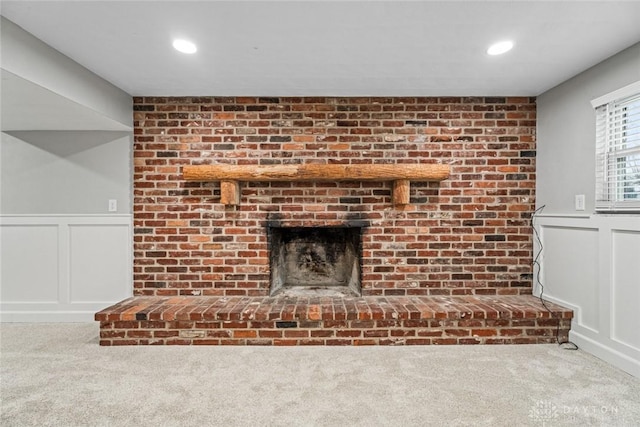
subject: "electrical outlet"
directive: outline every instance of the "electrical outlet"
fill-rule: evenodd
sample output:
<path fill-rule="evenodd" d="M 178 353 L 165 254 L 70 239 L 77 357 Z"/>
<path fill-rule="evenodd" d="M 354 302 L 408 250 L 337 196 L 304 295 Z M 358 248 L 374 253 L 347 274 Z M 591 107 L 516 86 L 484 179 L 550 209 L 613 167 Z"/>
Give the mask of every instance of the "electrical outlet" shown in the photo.
<path fill-rule="evenodd" d="M 108 211 L 111 212 L 117 212 L 117 200 L 115 199 L 110 199 L 108 202 Z"/>
<path fill-rule="evenodd" d="M 575 210 L 578 211 L 584 211 L 585 209 L 585 195 L 583 194 L 578 194 L 580 195 L 575 195 Z"/>

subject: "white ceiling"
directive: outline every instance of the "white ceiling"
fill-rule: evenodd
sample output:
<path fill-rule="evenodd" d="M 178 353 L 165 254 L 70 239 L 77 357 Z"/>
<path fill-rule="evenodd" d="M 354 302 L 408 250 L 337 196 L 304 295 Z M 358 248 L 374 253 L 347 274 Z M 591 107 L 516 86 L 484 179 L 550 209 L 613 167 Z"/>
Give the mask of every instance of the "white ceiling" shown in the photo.
<path fill-rule="evenodd" d="M 449 96 L 537 95 L 640 40 L 640 1 L 348 1 L 241 1 L 18 1 L 2 0 L 0 11 L 4 16 L 61 52 L 132 95 L 305 96 Z M 175 36 L 189 38 L 199 46 L 198 54 L 189 56 L 174 51 L 170 43 Z M 490 43 L 511 38 L 516 47 L 501 57 L 490 57 L 484 52 Z"/>

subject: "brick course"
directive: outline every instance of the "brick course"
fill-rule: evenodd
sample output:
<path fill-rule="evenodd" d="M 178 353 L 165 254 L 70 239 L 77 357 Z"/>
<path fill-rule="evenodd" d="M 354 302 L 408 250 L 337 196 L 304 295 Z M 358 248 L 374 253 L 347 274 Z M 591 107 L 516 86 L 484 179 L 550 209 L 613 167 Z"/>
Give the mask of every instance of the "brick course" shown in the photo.
<path fill-rule="evenodd" d="M 134 102 L 134 296 L 268 296 L 269 280 L 266 222 L 273 219 L 289 226 L 333 225 L 355 220 L 367 222 L 363 235 L 362 296 L 467 295 L 519 295 L 531 293 L 532 237 L 528 222 L 535 204 L 535 99 L 501 97 L 379 98 L 135 97 Z M 451 178 L 439 183 L 411 182 L 410 204 L 400 209 L 391 205 L 391 182 L 301 182 L 241 183 L 241 205 L 228 208 L 219 203 L 219 183 L 184 182 L 180 172 L 183 165 L 220 163 L 250 165 L 313 163 L 339 164 L 404 163 L 439 163 L 451 163 Z"/>

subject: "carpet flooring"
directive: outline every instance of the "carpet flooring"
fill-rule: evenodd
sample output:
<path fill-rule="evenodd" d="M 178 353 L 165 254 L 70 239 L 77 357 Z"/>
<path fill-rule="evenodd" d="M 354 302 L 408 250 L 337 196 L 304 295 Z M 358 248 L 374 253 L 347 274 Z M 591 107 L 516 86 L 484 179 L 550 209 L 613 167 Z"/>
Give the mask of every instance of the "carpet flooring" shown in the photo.
<path fill-rule="evenodd" d="M 589 425 L 640 426 L 640 380 L 629 375 L 580 350 L 570 352 L 556 345 L 368 347 L 203 347 L 175 346 L 99 347 L 98 323 L 42 324 L 0 324 L 0 426 L 409 426 L 582 426 Z"/>

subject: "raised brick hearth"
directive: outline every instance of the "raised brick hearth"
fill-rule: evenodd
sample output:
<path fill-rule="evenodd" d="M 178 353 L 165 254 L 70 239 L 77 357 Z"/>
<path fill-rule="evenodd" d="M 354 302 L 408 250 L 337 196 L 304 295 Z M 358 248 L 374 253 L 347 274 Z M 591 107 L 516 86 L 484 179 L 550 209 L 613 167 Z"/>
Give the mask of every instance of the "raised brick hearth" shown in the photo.
<path fill-rule="evenodd" d="M 494 297 L 486 296 L 433 297 L 426 296 L 404 297 L 205 297 L 133 297 L 96 314 L 96 320 L 100 321 L 100 345 L 367 345 L 490 344 L 527 344 L 556 342 L 556 333 L 562 341 L 567 338 L 573 312 L 547 302 L 550 313 L 536 297 L 523 295 Z"/>

